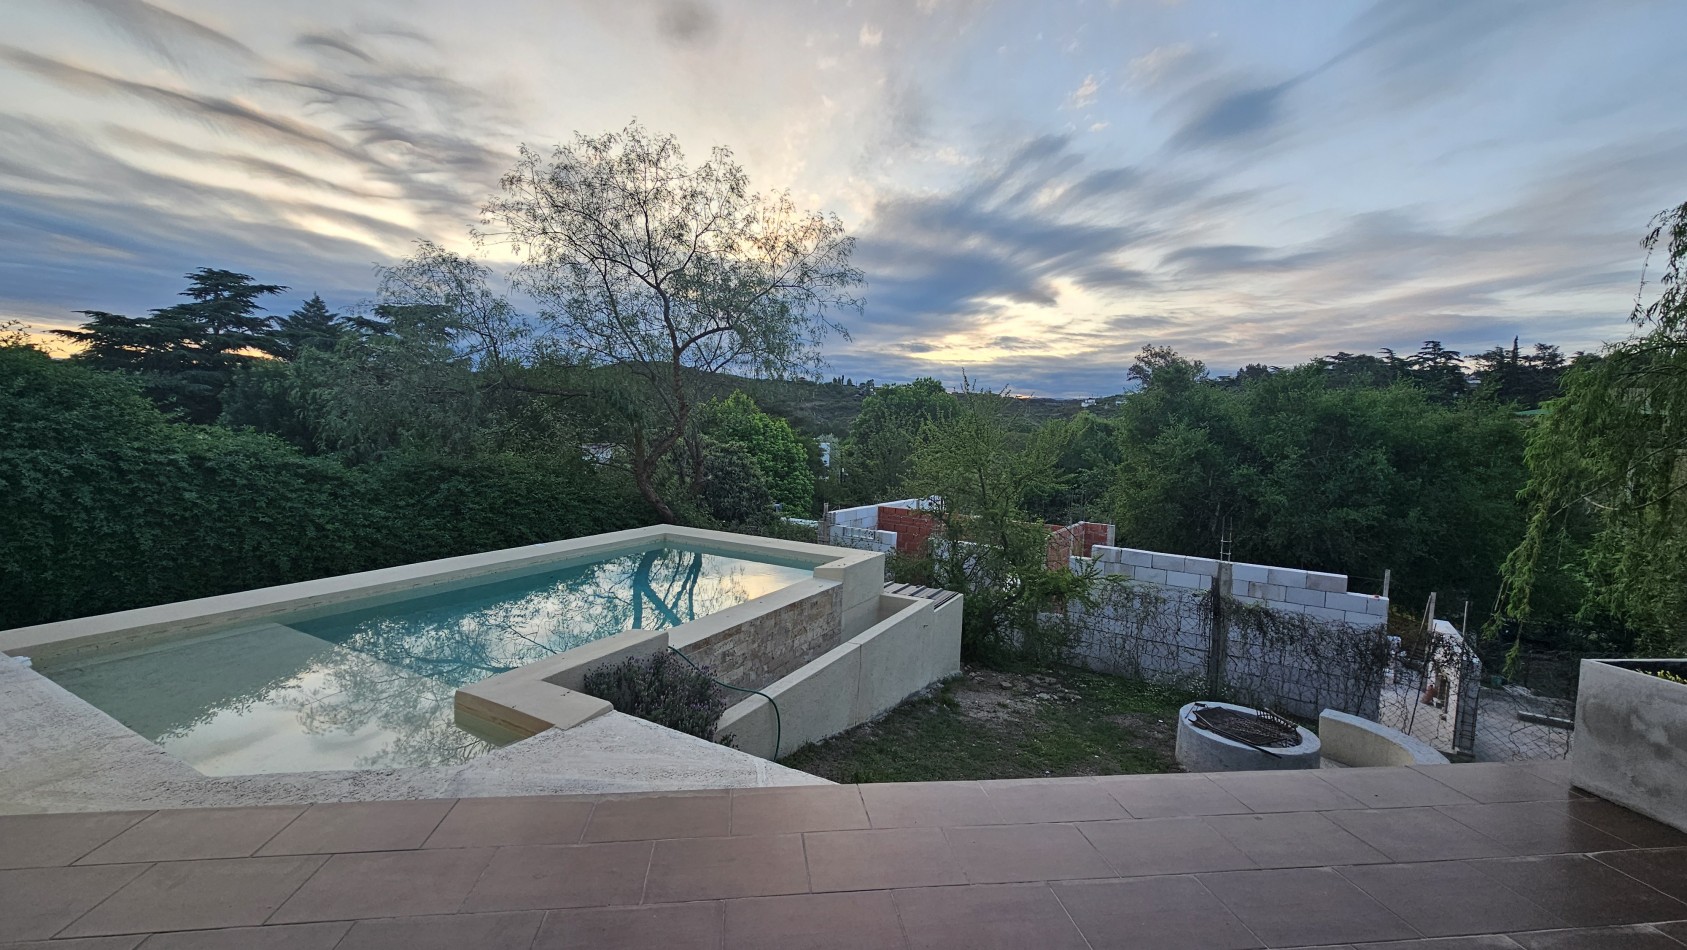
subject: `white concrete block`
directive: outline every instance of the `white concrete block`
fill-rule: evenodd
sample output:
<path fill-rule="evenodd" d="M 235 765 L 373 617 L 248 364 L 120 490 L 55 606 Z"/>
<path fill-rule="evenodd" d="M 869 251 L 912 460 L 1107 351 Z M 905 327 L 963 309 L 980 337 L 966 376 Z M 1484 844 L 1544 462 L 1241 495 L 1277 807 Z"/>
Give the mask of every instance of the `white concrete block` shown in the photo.
<path fill-rule="evenodd" d="M 1268 601 L 1286 601 L 1288 588 L 1275 584 L 1255 582 L 1249 581 L 1247 585 L 1247 592 L 1249 596 Z"/>
<path fill-rule="evenodd" d="M 1335 574 L 1309 571 L 1305 571 L 1306 581 L 1304 586 L 1312 589 L 1338 593 L 1343 593 L 1347 591 L 1347 576 L 1342 574 Z"/>
<path fill-rule="evenodd" d="M 1122 563 L 1134 566 L 1147 567 L 1153 567 L 1153 552 L 1136 549 L 1122 548 L 1114 548 L 1118 553 L 1118 560 Z"/>
<path fill-rule="evenodd" d="M 1322 607 L 1305 606 L 1302 613 L 1322 619 L 1346 622 L 1346 613 L 1341 610 Z"/>
<path fill-rule="evenodd" d="M 1168 571 L 1166 584 L 1175 587 L 1202 590 L 1207 589 L 1211 583 L 1211 578 L 1192 573 L 1176 571 Z"/>
<path fill-rule="evenodd" d="M 1184 571 L 1185 560 L 1184 556 L 1160 553 L 1155 553 L 1151 555 L 1152 562 L 1151 566 L 1157 569 L 1180 572 Z"/>
<path fill-rule="evenodd" d="M 1191 573 L 1200 574 L 1207 577 L 1213 577 L 1217 575 L 1219 562 L 1213 559 L 1196 557 L 1186 557 L 1184 571 Z"/>
<path fill-rule="evenodd" d="M 1242 563 L 1231 564 L 1231 575 L 1234 580 L 1243 581 L 1250 581 L 1265 583 L 1269 581 L 1269 568 L 1261 565 Z"/>
<path fill-rule="evenodd" d="M 1331 592 L 1323 594 L 1325 601 L 1322 605 L 1335 610 L 1364 612 L 1364 602 L 1355 595 Z"/>
<path fill-rule="evenodd" d="M 1291 603 L 1314 606 L 1327 606 L 1325 600 L 1326 596 L 1325 592 L 1309 590 L 1304 588 L 1285 588 L 1285 599 Z"/>
<path fill-rule="evenodd" d="M 1168 571 L 1147 567 L 1132 567 L 1132 575 L 1135 580 L 1145 583 L 1163 585 L 1168 584 Z"/>
<path fill-rule="evenodd" d="M 1384 618 L 1362 611 L 1350 611 L 1343 611 L 1346 621 L 1357 626 L 1368 628 L 1382 626 L 1386 622 Z"/>
<path fill-rule="evenodd" d="M 1378 595 L 1355 595 L 1365 599 L 1365 611 L 1380 617 L 1387 618 L 1389 607 L 1389 599 Z"/>
<path fill-rule="evenodd" d="M 1268 583 L 1290 587 L 1307 587 L 1307 572 L 1299 570 L 1272 567 L 1268 569 Z"/>

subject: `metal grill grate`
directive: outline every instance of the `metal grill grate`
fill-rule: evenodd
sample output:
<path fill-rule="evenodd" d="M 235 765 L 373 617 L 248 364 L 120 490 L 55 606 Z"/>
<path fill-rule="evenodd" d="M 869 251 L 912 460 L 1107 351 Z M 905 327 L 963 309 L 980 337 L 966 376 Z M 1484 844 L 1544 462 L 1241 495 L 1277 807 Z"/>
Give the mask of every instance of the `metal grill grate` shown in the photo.
<path fill-rule="evenodd" d="M 1191 710 L 1190 720 L 1193 725 L 1228 739 L 1261 748 L 1289 748 L 1299 744 L 1300 740 L 1296 725 L 1282 717 L 1266 711 L 1246 712 L 1220 707 L 1202 707 Z"/>

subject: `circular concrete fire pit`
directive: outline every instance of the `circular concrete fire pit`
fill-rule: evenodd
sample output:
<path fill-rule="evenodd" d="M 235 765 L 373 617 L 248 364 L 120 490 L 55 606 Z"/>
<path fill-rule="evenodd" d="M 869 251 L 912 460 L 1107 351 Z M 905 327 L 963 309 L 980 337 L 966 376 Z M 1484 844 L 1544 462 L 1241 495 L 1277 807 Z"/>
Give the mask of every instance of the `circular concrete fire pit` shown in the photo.
<path fill-rule="evenodd" d="M 1274 770 L 1319 768 L 1320 764 L 1320 742 L 1315 734 L 1274 714 L 1239 705 L 1217 702 L 1194 702 L 1180 709 L 1175 756 L 1181 766 L 1191 772 Z"/>

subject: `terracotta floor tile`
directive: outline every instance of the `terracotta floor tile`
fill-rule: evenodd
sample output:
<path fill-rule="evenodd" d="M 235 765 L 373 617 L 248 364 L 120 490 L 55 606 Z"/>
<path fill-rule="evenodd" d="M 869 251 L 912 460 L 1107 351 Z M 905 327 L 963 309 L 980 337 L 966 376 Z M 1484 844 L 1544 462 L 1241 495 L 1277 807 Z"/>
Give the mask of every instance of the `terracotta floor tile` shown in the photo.
<path fill-rule="evenodd" d="M 1262 868 L 1289 868 L 1386 862 L 1385 856 L 1318 812 L 1214 816 L 1201 819 Z"/>
<path fill-rule="evenodd" d="M 428 848 L 568 844 L 579 842 L 593 807 L 593 801 L 556 797 L 526 797 L 522 798 L 474 798 L 458 800 L 423 845 Z"/>
<path fill-rule="evenodd" d="M 738 950 L 895 950 L 904 946 L 899 914 L 889 891 L 846 892 L 732 900 L 725 903 L 724 946 Z"/>
<path fill-rule="evenodd" d="M 1099 777 L 1095 783 L 1102 788 L 1135 818 L 1181 817 L 1248 813 L 1248 807 L 1203 775 L 1151 776 Z"/>
<path fill-rule="evenodd" d="M 31 941 L 2 944 L 7 950 L 133 950 L 147 937 L 144 935 L 122 935 L 114 936 L 53 940 Z"/>
<path fill-rule="evenodd" d="M 1229 872 L 1198 875 L 1199 880 L 1260 939 L 1272 947 L 1310 947 L 1328 944 L 1408 939 L 1419 935 L 1399 917 L 1329 868 Z"/>
<path fill-rule="evenodd" d="M 1293 770 L 1278 772 L 1241 772 L 1212 774 L 1212 781 L 1254 812 L 1303 812 L 1334 809 L 1349 809 L 1365 807 L 1362 803 L 1324 780 L 1318 770 Z"/>
<path fill-rule="evenodd" d="M 1637 886 L 1634 879 L 1586 855 L 1551 855 L 1547 856 L 1483 860 L 1471 863 L 1491 877 L 1537 903 L 1547 907 L 1573 927 L 1590 927 L 1687 919 L 1687 905 L 1648 887 Z"/>
<path fill-rule="evenodd" d="M 1590 799 L 1568 802 L 1568 815 L 1615 836 L 1638 848 L 1658 848 L 1687 847 L 1687 834 L 1625 808 L 1604 800 Z"/>
<path fill-rule="evenodd" d="M 318 856 L 243 858 L 165 863 L 154 865 L 62 932 L 67 936 L 80 936 L 253 926 L 263 924 L 326 860 Z"/>
<path fill-rule="evenodd" d="M 1473 803 L 1472 799 L 1444 784 L 1409 768 L 1383 767 L 1379 768 L 1348 768 L 1320 770 L 1318 774 L 1324 781 L 1370 808 L 1391 808 Z"/>
<path fill-rule="evenodd" d="M 1596 854 L 1596 859 L 1667 894 L 1675 899 L 1687 902 L 1687 847 L 1652 850 L 1636 850 Z"/>
<path fill-rule="evenodd" d="M 70 864 L 146 817 L 147 811 L 95 814 L 84 813 L 0 816 L 0 869 L 61 866 Z"/>
<path fill-rule="evenodd" d="M 1680 950 L 1680 944 L 1653 926 L 1639 925 L 1611 928 L 1566 930 L 1513 934 L 1510 938 L 1527 950 Z"/>
<path fill-rule="evenodd" d="M 637 904 L 641 899 L 653 847 L 651 842 L 618 842 L 595 844 L 499 848 L 462 904 L 462 912 L 478 912 Z"/>
<path fill-rule="evenodd" d="M 1074 824 L 1042 824 L 979 826 L 945 829 L 952 851 L 971 883 L 1005 883 L 1114 877 L 1114 871 Z"/>
<path fill-rule="evenodd" d="M 262 855 L 291 854 L 324 854 L 369 851 L 385 851 L 420 848 L 455 804 L 452 800 L 425 800 L 335 803 L 312 805 L 258 851 Z"/>
<path fill-rule="evenodd" d="M 1545 907 L 1492 882 L 1483 872 L 1463 862 L 1445 862 L 1359 866 L 1338 869 L 1341 874 L 1426 936 L 1448 936 L 1468 934 L 1490 934 L 1561 927 L 1566 923 Z"/>
<path fill-rule="evenodd" d="M 1132 817 L 1100 783 L 1069 779 L 1053 781 L 1026 780 L 988 781 L 980 783 L 1001 819 L 1015 823 L 1117 820 Z"/>
<path fill-rule="evenodd" d="M 1519 950 L 1519 945 L 1504 935 L 1473 935 L 1466 936 L 1431 938 L 1380 943 L 1364 943 L 1352 945 L 1348 950 Z"/>
<path fill-rule="evenodd" d="M 1486 803 L 1563 800 L 1583 797 L 1565 784 L 1557 783 L 1528 770 L 1503 763 L 1464 763 L 1458 764 L 1409 767 L 1479 802 Z"/>
<path fill-rule="evenodd" d="M 873 828 L 890 828 L 974 825 L 999 823 L 1003 820 L 980 785 L 972 782 L 946 782 L 942 783 L 897 783 L 860 785 L 859 789 Z"/>
<path fill-rule="evenodd" d="M 357 921 L 336 950 L 508 950 L 526 950 L 531 944 L 544 918 L 542 911 L 407 917 Z"/>
<path fill-rule="evenodd" d="M 246 927 L 156 934 L 146 939 L 143 950 L 334 950 L 351 927 L 350 921 L 331 922 L 257 927 Z"/>
<path fill-rule="evenodd" d="M 1670 922 L 1662 922 L 1654 924 L 1654 928 L 1687 946 L 1687 920 Z"/>
<path fill-rule="evenodd" d="M 864 829 L 870 826 L 859 791 L 854 785 L 789 788 L 734 789 L 731 794 L 731 833 L 735 835 L 748 834 L 775 834 L 817 831 Z"/>
<path fill-rule="evenodd" d="M 596 804 L 583 837 L 586 842 L 641 840 L 684 837 L 725 835 L 729 833 L 730 797 L 725 791 L 700 794 L 667 795 L 604 799 Z"/>
<path fill-rule="evenodd" d="M 435 850 L 341 854 L 332 856 L 270 919 L 276 923 L 423 915 L 455 912 L 493 856 L 493 849 L 439 849 Z"/>
<path fill-rule="evenodd" d="M 268 806 L 170 810 L 156 812 L 79 860 L 77 864 L 126 863 L 243 857 L 251 855 L 304 811 L 303 806 Z"/>
<path fill-rule="evenodd" d="M 1544 801 L 1452 806 L 1438 806 L 1438 811 L 1498 842 L 1515 855 L 1603 851 L 1629 847 L 1627 842 L 1572 817 L 1569 801 Z"/>
<path fill-rule="evenodd" d="M 1088 950 L 1088 945 L 1047 885 L 983 885 L 955 888 L 938 887 L 894 891 L 909 948 L 913 950 L 1009 950 Z"/>
<path fill-rule="evenodd" d="M 1107 882 L 1070 883 L 1051 885 L 1055 894 L 1092 947 L 1143 947 L 1158 950 L 1248 950 L 1262 945 L 1226 907 L 1192 876 L 1168 876 Z"/>
<path fill-rule="evenodd" d="M 802 835 L 782 835 L 658 840 L 655 845 L 644 895 L 645 904 L 805 893 L 810 890 Z"/>
<path fill-rule="evenodd" d="M 720 902 L 697 902 L 618 909 L 562 910 L 549 912 L 532 946 L 533 950 L 721 950 L 722 910 Z"/>
<path fill-rule="evenodd" d="M 915 828 L 811 833 L 804 835 L 812 890 L 816 892 L 911 887 L 965 883 L 966 879 L 941 829 L 933 828 Z"/>
<path fill-rule="evenodd" d="M 1258 866 L 1222 835 L 1199 818 L 1167 818 L 1163 819 L 1129 819 L 1121 821 L 1084 823 L 1080 829 L 1111 867 L 1121 876 L 1179 874 L 1206 871 L 1252 869 Z"/>
<path fill-rule="evenodd" d="M 0 939 L 21 940 L 50 938 L 148 869 L 143 865 L 128 866 L 66 867 L 32 868 L 0 871 Z"/>
<path fill-rule="evenodd" d="M 1324 812 L 1323 816 L 1393 860 L 1403 862 L 1450 860 L 1469 858 L 1506 856 L 1513 853 L 1507 847 L 1432 808 L 1424 807 Z"/>

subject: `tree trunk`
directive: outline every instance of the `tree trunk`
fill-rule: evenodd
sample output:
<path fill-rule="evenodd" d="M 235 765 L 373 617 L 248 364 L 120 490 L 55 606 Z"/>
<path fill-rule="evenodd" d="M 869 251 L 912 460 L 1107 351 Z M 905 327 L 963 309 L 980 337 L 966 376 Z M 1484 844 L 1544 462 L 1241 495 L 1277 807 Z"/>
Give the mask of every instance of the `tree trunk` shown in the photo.
<path fill-rule="evenodd" d="M 641 495 L 658 513 L 665 523 L 678 524 L 679 520 L 670 507 L 659 495 L 654 487 L 652 467 L 634 461 L 633 472 L 637 486 Z"/>

